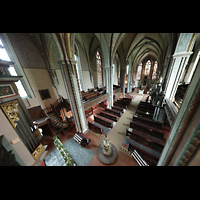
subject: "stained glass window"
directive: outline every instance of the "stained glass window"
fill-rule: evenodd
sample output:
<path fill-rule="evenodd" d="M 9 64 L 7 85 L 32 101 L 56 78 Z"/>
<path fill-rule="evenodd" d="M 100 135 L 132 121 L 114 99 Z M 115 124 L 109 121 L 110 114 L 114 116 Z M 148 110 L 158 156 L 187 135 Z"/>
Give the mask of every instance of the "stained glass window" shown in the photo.
<path fill-rule="evenodd" d="M 98 87 L 99 87 L 103 86 L 102 73 L 101 58 L 99 51 L 97 51 L 96 58 L 97 65 L 98 79 Z"/>
<path fill-rule="evenodd" d="M 137 73 L 137 80 L 140 80 L 141 76 L 142 68 L 142 64 L 141 62 L 138 66 Z"/>
<path fill-rule="evenodd" d="M 151 63 L 149 59 L 146 63 L 145 70 L 144 74 L 146 75 L 150 75 L 149 74 L 151 66 Z"/>
<path fill-rule="evenodd" d="M 156 75 L 157 67 L 157 61 L 155 61 L 152 75 L 152 79 L 156 79 Z"/>

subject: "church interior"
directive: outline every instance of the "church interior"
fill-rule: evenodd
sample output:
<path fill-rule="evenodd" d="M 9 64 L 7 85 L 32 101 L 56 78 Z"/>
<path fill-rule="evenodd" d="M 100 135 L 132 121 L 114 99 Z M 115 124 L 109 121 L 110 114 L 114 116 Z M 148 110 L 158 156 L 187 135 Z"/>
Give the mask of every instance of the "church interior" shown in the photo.
<path fill-rule="evenodd" d="M 200 33 L 0 33 L 0 166 L 200 166 L 200 61 Z"/>

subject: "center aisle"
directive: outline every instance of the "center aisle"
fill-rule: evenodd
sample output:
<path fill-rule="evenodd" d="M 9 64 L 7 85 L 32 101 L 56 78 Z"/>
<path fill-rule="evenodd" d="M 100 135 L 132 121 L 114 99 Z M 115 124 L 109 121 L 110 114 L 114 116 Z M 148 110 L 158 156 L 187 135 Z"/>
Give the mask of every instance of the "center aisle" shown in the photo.
<path fill-rule="evenodd" d="M 126 129 L 130 127 L 130 121 L 132 121 L 132 118 L 135 112 L 136 108 L 141 100 L 145 98 L 142 97 L 146 96 L 145 97 L 148 95 L 144 94 L 132 93 L 129 95 L 133 96 L 134 99 L 133 100 L 129 106 L 121 117 L 116 124 L 109 133 L 108 136 L 108 137 L 111 141 L 111 142 L 116 148 L 118 152 L 120 151 L 120 147 L 123 142 L 124 139 L 126 135 Z"/>
<path fill-rule="evenodd" d="M 118 154 L 118 156 L 115 162 L 109 165 L 110 166 L 139 166 L 137 162 L 129 155 L 123 151 L 120 150 L 120 146 L 121 147 L 126 136 L 126 129 L 130 127 L 130 121 L 132 121 L 132 118 L 139 103 L 142 99 L 144 101 L 147 96 L 146 94 L 131 93 L 130 95 L 133 96 L 133 100 L 129 106 L 117 122 L 116 124 L 111 130 L 108 134 L 108 138 L 110 139 L 112 144 L 116 147 Z M 95 134 L 91 131 L 89 131 L 88 136 L 92 138 L 92 143 L 86 148 L 93 148 L 95 152 L 97 151 L 97 147 L 100 145 L 103 140 L 103 138 L 101 138 Z M 98 158 L 96 152 L 88 165 L 89 166 L 107 166 L 107 165 L 100 162 Z"/>

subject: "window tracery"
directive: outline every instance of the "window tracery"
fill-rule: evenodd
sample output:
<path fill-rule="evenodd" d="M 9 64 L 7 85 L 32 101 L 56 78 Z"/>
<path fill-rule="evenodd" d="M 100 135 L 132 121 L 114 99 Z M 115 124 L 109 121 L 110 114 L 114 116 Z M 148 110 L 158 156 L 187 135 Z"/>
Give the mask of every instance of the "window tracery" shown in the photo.
<path fill-rule="evenodd" d="M 152 77 L 152 81 L 154 79 L 156 79 L 156 75 L 157 67 L 157 61 L 155 61 L 153 69 Z"/>
<path fill-rule="evenodd" d="M 137 73 L 137 80 L 140 80 L 141 76 L 142 68 L 142 64 L 141 62 L 138 66 Z"/>
<path fill-rule="evenodd" d="M 98 85 L 99 87 L 103 86 L 102 73 L 101 58 L 99 51 L 97 51 L 96 56 L 97 69 L 98 75 Z"/>
<path fill-rule="evenodd" d="M 146 63 L 145 68 L 145 72 L 144 73 L 145 75 L 149 75 L 150 70 L 151 66 L 151 63 L 149 59 Z"/>

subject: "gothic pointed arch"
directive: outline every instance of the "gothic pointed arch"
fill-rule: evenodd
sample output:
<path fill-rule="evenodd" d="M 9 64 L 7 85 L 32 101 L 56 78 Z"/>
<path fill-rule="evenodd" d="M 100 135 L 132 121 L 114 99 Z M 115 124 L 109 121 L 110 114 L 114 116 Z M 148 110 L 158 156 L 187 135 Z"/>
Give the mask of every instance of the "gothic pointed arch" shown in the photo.
<path fill-rule="evenodd" d="M 104 35 L 105 34 L 98 33 L 94 33 L 94 34 L 97 38 L 101 46 L 102 51 L 103 53 L 104 63 L 105 65 L 104 64 L 105 68 L 106 68 L 110 66 L 109 52 L 108 49 Z"/>

